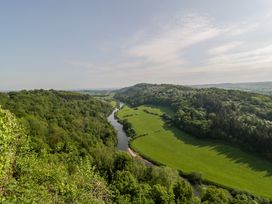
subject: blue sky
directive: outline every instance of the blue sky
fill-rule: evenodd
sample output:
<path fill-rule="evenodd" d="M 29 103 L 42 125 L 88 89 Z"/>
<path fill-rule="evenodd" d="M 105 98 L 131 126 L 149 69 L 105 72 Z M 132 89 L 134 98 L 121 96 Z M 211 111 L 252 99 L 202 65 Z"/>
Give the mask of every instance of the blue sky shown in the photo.
<path fill-rule="evenodd" d="M 0 90 L 45 88 L 66 89 L 91 88 L 106 88 L 127 86 L 142 82 L 155 83 L 194 84 L 229 82 L 272 81 L 272 0 L 230 0 L 226 1 L 210 0 L 128 0 L 92 0 L 46 0 L 20 1 L 0 1 Z"/>

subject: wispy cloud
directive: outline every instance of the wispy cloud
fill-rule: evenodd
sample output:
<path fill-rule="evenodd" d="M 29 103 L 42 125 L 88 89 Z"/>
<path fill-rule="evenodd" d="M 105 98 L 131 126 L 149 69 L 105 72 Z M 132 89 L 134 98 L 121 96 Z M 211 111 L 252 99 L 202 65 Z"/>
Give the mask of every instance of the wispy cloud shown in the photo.
<path fill-rule="evenodd" d="M 122 55 L 118 58 L 107 62 L 99 63 L 74 60 L 70 60 L 65 63 L 75 67 L 83 67 L 86 71 L 96 75 L 95 80 L 110 80 L 119 85 L 125 85 L 144 81 L 149 82 L 182 83 L 210 83 L 219 81 L 223 79 L 226 81 L 234 81 L 240 78 L 247 79 L 251 79 L 257 71 L 267 71 L 272 63 L 272 44 L 265 45 L 260 43 L 253 43 L 244 37 L 250 34 L 256 32 L 257 29 L 263 29 L 267 23 L 261 24 L 261 20 L 242 22 L 236 22 L 232 24 L 224 24 L 213 21 L 207 16 L 203 16 L 195 14 L 191 14 L 182 17 L 180 21 L 175 21 L 164 24 L 153 30 L 152 29 L 142 30 L 136 35 L 132 37 L 130 42 L 120 46 Z M 198 53 L 198 57 L 195 62 L 187 58 L 188 51 Z M 207 81 L 202 81 L 205 79 L 201 76 L 208 76 Z M 210 82 L 212 76 L 216 79 Z M 265 76 L 258 74 L 260 78 Z M 269 18 L 265 15 L 264 19 Z"/>
<path fill-rule="evenodd" d="M 229 25 L 229 27 L 226 33 L 224 33 L 230 36 L 235 36 L 249 33 L 254 31 L 259 27 L 259 23 L 257 22 L 249 22 L 251 21 L 247 22 L 236 23 L 232 25 Z"/>
<path fill-rule="evenodd" d="M 272 44 L 266 46 L 250 50 L 227 54 L 220 55 L 216 57 L 209 59 L 209 65 L 212 66 L 217 65 L 215 66 L 221 67 L 219 68 L 223 70 L 226 69 L 234 69 L 238 67 L 241 69 L 244 68 L 248 69 L 255 68 L 260 69 L 266 67 L 272 67 L 271 62 L 272 64 Z"/>
<path fill-rule="evenodd" d="M 234 49 L 235 48 L 236 48 L 242 44 L 242 42 L 235 41 L 233 42 L 229 42 L 221 45 L 217 47 L 212 48 L 208 51 L 210 55 L 217 55 L 225 53 L 230 51 Z"/>
<path fill-rule="evenodd" d="M 148 39 L 143 39 L 135 45 L 128 50 L 128 54 L 132 57 L 136 57 L 145 60 L 150 63 L 159 64 L 164 64 L 168 65 L 169 63 L 173 65 L 182 64 L 183 60 L 182 55 L 186 49 L 196 44 L 215 38 L 223 32 L 223 29 L 212 25 L 206 17 L 195 15 L 188 15 L 181 23 L 175 24 L 171 24 L 163 27 L 159 32 L 154 35 L 147 38 Z"/>

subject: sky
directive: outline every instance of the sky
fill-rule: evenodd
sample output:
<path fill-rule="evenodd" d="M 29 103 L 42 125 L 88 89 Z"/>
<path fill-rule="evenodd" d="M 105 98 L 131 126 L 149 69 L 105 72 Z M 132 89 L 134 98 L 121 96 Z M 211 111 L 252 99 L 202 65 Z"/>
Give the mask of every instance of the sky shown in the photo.
<path fill-rule="evenodd" d="M 210 0 L 66 0 L 2 0 L 0 4 L 0 90 L 41 89 L 89 89 L 116 88 L 128 86 L 138 83 L 165 83 L 189 85 L 194 84 L 241 82 L 272 81 L 272 0 L 230 0 L 226 1 Z"/>

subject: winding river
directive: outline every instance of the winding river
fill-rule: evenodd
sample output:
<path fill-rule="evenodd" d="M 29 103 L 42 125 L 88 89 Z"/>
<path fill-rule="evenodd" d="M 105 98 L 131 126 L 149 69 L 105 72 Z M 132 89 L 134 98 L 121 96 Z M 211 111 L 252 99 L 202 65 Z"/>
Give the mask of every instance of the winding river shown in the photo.
<path fill-rule="evenodd" d="M 108 121 L 114 128 L 117 132 L 118 143 L 117 144 L 117 148 L 120 150 L 127 152 L 134 157 L 136 157 L 136 156 L 142 160 L 147 166 L 152 166 L 155 164 L 153 164 L 149 161 L 143 158 L 139 155 L 134 152 L 129 147 L 129 137 L 128 137 L 123 129 L 123 125 L 120 123 L 118 121 L 115 117 L 115 113 L 117 113 L 124 105 L 124 103 L 120 103 L 120 104 L 119 108 L 115 108 L 111 114 L 107 119 Z M 195 184 L 191 184 L 194 190 L 194 194 L 199 197 L 200 195 L 200 186 Z M 186 178 L 183 179 L 187 180 L 189 182 Z"/>
<path fill-rule="evenodd" d="M 113 112 L 111 114 L 107 119 L 108 121 L 114 128 L 117 132 L 117 140 L 118 138 L 117 149 L 118 149 L 129 153 L 131 156 L 140 158 L 147 166 L 152 166 L 153 164 L 149 161 L 143 158 L 139 155 L 134 152 L 129 146 L 129 138 L 123 129 L 123 125 L 120 123 L 118 121 L 115 117 L 115 113 L 119 111 L 124 105 L 124 104 L 120 102 L 120 104 L 119 108 L 115 108 Z"/>
<path fill-rule="evenodd" d="M 123 125 L 119 123 L 117 119 L 115 117 L 115 113 L 125 104 L 121 103 L 119 108 L 115 108 L 113 112 L 111 114 L 107 119 L 110 124 L 114 127 L 117 132 L 118 143 L 117 146 L 118 149 L 124 151 L 129 151 L 129 147 L 128 145 L 129 139 L 123 129 Z"/>

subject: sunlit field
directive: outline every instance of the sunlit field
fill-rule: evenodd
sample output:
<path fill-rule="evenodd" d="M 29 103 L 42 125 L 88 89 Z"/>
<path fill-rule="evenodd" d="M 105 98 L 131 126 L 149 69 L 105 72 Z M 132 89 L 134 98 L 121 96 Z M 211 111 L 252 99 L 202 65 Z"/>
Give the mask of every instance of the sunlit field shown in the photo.
<path fill-rule="evenodd" d="M 272 197 L 272 164 L 262 159 L 246 153 L 238 149 L 225 144 L 209 141 L 205 141 L 192 137 L 177 129 L 167 126 L 160 116 L 164 113 L 173 114 L 167 108 L 146 106 L 141 106 L 134 109 L 126 107 L 119 111 L 118 116 L 122 119 L 127 119 L 132 125 L 138 135 L 142 135 L 131 142 L 132 148 L 144 156 L 154 161 L 183 171 L 187 173 L 194 172 L 200 172 L 205 179 L 230 187 L 241 190 L 250 192 L 261 196 Z"/>

